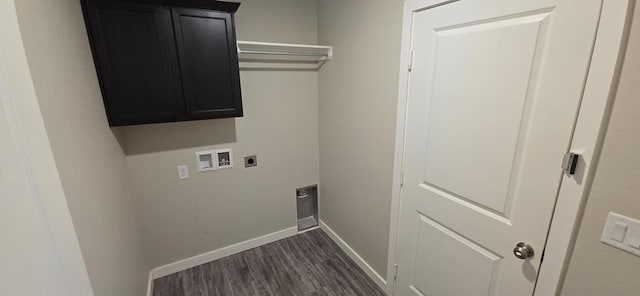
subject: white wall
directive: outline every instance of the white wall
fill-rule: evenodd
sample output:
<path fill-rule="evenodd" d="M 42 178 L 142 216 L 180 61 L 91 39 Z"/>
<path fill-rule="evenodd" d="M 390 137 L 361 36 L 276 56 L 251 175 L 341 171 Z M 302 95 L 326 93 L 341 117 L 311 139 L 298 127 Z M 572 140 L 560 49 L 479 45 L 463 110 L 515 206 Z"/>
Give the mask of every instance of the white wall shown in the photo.
<path fill-rule="evenodd" d="M 599 295 L 623 296 L 640 294 L 640 258 L 600 243 L 600 238 L 609 210 L 640 220 L 640 146 L 640 6 L 636 6 L 629 42 L 611 117 L 597 171 L 589 197 L 568 271 L 562 295 L 570 296 Z"/>
<path fill-rule="evenodd" d="M 273 70 L 269 71 L 241 70 L 242 93 L 245 117 L 235 119 L 223 119 L 138 126 L 119 128 L 121 142 L 126 151 L 129 173 L 146 248 L 153 267 L 159 266 L 283 229 L 296 226 L 295 188 L 318 183 L 318 146 L 317 71 L 291 71 Z M 236 16 L 238 40 L 316 44 L 317 24 L 316 0 L 244 0 Z M 197 173 L 195 169 L 195 152 L 215 148 L 233 148 L 235 167 L 231 170 Z M 189 164 L 191 179 L 177 181 L 176 165 Z M 258 155 L 258 167 L 243 168 L 243 156 Z"/>
<path fill-rule="evenodd" d="M 31 77 L 18 24 L 14 1 L 0 1 L 0 165 L 0 226 L 0 235 L 2 242 L 0 257 L 0 285 L 3 295 L 93 295 L 90 283 L 53 156 Z"/>
<path fill-rule="evenodd" d="M 385 277 L 386 272 L 396 116 L 397 92 L 400 54 L 402 7 L 404 1 L 320 0 L 318 4 L 319 18 L 319 43 L 334 46 L 334 59 L 321 69 L 319 78 L 320 164 L 321 199 L 320 204 L 321 219 L 339 235 L 381 275 Z"/>
<path fill-rule="evenodd" d="M 110 295 L 125 296 L 144 295 L 149 267 L 144 257 L 144 250 L 141 246 L 124 154 L 107 123 L 84 23 L 79 0 L 33 0 L 29 1 L 15 1 L 22 36 L 26 54 L 45 125 L 64 191 L 95 295 Z"/>

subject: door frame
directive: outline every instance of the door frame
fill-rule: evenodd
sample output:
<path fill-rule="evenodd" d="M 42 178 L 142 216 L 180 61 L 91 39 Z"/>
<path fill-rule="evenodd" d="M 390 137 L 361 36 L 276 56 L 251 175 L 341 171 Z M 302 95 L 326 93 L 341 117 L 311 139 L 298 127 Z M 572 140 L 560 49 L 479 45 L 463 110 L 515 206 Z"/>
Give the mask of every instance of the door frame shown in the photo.
<path fill-rule="evenodd" d="M 559 295 L 562 287 L 586 202 L 596 170 L 616 91 L 626 48 L 628 33 L 636 0 L 601 0 L 602 4 L 599 22 L 583 94 L 569 151 L 581 154 L 582 160 L 578 169 L 584 173 L 573 176 L 563 175 L 544 252 L 545 259 L 540 268 L 533 296 Z M 395 146 L 387 270 L 386 277 L 387 287 L 385 292 L 389 295 L 394 295 L 397 270 L 397 255 L 398 233 L 402 188 L 405 138 L 406 140 L 407 101 L 409 82 L 409 67 L 411 59 L 412 14 L 417 10 L 444 5 L 462 0 L 405 0 L 403 12 L 403 21 Z"/>

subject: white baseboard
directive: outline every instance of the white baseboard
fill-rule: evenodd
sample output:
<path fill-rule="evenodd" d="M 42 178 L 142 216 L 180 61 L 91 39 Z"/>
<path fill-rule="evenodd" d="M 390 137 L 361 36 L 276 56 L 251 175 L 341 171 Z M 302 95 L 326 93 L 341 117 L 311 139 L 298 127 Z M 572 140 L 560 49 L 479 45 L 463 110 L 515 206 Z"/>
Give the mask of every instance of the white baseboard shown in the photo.
<path fill-rule="evenodd" d="M 150 272 L 147 295 L 150 296 L 152 292 L 153 280 L 184 270 L 203 264 L 228 256 L 257 247 L 286 238 L 293 236 L 299 233 L 297 227 L 292 227 L 241 242 L 208 252 L 178 261 L 152 269 Z"/>
<path fill-rule="evenodd" d="M 387 283 L 385 279 L 379 274 L 352 248 L 335 232 L 325 223 L 321 220 L 319 221 L 320 227 L 342 250 L 363 270 L 383 291 L 387 291 Z"/>

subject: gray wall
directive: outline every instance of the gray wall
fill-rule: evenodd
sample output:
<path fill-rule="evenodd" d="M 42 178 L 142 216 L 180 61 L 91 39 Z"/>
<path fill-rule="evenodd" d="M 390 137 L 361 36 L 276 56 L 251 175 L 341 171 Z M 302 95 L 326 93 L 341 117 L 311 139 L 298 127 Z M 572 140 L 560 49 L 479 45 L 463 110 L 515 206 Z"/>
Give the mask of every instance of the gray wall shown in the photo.
<path fill-rule="evenodd" d="M 118 129 L 122 136 L 120 141 L 126 152 L 130 179 L 134 194 L 146 249 L 153 267 L 159 266 L 283 229 L 296 226 L 295 188 L 319 183 L 317 71 L 242 70 L 241 77 L 245 117 L 241 118 L 127 127 Z M 239 40 L 316 44 L 317 39 L 317 21 L 316 0 L 247 0 L 242 2 L 236 20 Z M 235 167 L 230 170 L 196 173 L 195 152 L 216 148 L 233 148 Z M 176 165 L 189 164 L 191 179 L 177 181 Z M 243 156 L 258 155 L 258 167 L 243 168 Z"/>
<path fill-rule="evenodd" d="M 320 210 L 321 219 L 339 235 L 383 277 L 386 273 L 392 178 L 401 33 L 402 7 L 404 1 L 322 0 L 318 2 L 319 20 L 319 43 L 334 46 L 335 58 L 321 69 L 319 78 L 320 166 L 321 195 Z"/>
<path fill-rule="evenodd" d="M 587 204 L 577 241 L 571 260 L 562 295 L 570 296 L 595 295 L 623 296 L 640 294 L 640 258 L 600 243 L 600 238 L 609 210 L 640 220 L 640 146 L 640 6 L 636 6 L 633 23 L 620 81 L 598 168 Z"/>
<path fill-rule="evenodd" d="M 94 291 L 97 296 L 111 295 L 124 296 L 144 295 L 149 268 L 140 242 L 124 154 L 107 123 L 81 10 L 79 0 L 33 0 L 15 2 L 26 53 L 35 88 L 51 145 L 80 245 Z"/>

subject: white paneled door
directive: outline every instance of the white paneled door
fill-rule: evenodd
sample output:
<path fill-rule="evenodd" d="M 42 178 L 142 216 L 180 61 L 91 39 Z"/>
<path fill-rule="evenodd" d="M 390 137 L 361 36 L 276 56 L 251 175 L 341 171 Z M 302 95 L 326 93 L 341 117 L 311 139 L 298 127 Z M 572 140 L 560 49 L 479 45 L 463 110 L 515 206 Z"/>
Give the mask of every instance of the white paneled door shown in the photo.
<path fill-rule="evenodd" d="M 466 0 L 447 2 L 407 0 L 405 17 L 411 17 L 411 37 L 412 64 L 409 78 L 403 185 L 399 226 L 397 295 L 456 296 L 498 295 L 503 296 L 532 295 L 562 175 L 561 163 L 570 143 L 594 42 L 601 2 L 594 0 Z M 532 257 L 523 259 L 516 256 L 514 249 L 519 242 L 527 243 L 533 251 Z M 519 256 L 526 257 L 526 249 L 520 249 Z"/>

